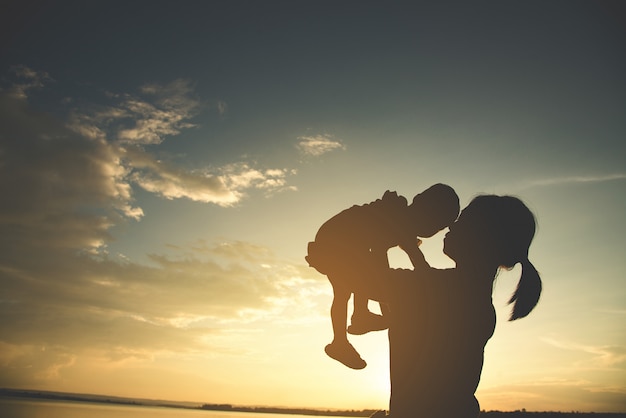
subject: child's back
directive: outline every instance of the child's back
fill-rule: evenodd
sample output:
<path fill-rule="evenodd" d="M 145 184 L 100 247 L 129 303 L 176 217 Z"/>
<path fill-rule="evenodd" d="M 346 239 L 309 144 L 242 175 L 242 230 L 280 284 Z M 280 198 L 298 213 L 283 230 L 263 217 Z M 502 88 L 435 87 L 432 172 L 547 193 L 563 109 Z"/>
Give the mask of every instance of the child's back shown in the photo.
<path fill-rule="evenodd" d="M 368 252 L 372 249 L 386 250 L 397 244 L 398 238 L 403 232 L 402 226 L 406 224 L 407 212 L 407 200 L 395 192 L 386 191 L 382 198 L 364 205 L 355 205 L 337 214 L 324 223 L 317 232 L 314 243 L 310 243 L 308 255 L 306 258 L 310 265 L 325 275 L 334 266 L 340 269 L 339 265 L 344 257 Z"/>

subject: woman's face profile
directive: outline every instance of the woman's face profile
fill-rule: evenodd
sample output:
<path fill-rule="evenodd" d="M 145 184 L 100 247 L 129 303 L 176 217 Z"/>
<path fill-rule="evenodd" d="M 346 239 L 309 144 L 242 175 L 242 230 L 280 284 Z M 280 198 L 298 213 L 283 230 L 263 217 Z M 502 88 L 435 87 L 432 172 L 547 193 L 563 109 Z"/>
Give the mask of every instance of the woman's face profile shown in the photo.
<path fill-rule="evenodd" d="M 447 256 L 458 263 L 461 260 L 475 257 L 477 249 L 481 247 L 480 215 L 470 206 L 462 211 L 457 221 L 449 227 L 449 232 L 445 235 L 443 251 Z"/>
<path fill-rule="evenodd" d="M 449 257 L 453 260 L 457 261 L 457 257 L 459 254 L 460 239 L 462 238 L 463 232 L 463 227 L 462 218 L 460 217 L 457 221 L 450 225 L 449 230 L 446 234 L 444 238 L 443 252 Z"/>

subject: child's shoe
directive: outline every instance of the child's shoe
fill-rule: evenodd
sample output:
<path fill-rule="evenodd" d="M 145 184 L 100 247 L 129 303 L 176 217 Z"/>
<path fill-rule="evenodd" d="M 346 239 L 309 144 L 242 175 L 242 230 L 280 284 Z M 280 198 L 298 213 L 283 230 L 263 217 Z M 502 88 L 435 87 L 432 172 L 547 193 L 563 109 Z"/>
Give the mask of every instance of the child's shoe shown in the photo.
<path fill-rule="evenodd" d="M 347 328 L 347 332 L 353 335 L 361 335 L 373 331 L 378 331 L 386 329 L 389 327 L 388 319 L 383 316 L 369 312 L 365 314 L 352 315 L 351 320 L 351 325 Z"/>
<path fill-rule="evenodd" d="M 347 342 L 344 344 L 334 342 L 325 346 L 325 351 L 328 356 L 340 362 L 350 368 L 359 370 L 366 367 L 366 363 L 360 356 L 351 344 Z"/>

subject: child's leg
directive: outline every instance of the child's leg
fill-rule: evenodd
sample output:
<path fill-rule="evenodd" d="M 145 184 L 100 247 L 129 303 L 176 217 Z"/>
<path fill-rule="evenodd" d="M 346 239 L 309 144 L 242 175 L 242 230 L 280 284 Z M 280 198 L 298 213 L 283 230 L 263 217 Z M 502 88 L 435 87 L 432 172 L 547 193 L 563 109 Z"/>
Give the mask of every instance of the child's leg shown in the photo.
<path fill-rule="evenodd" d="M 333 287 L 334 298 L 331 307 L 331 318 L 333 330 L 333 341 L 325 347 L 325 352 L 332 358 L 353 369 L 361 369 L 365 367 L 366 363 L 354 348 L 348 341 L 346 332 L 347 312 L 347 306 L 351 293 L 347 288 L 341 285 L 341 281 L 335 280 L 329 278 Z"/>
<path fill-rule="evenodd" d="M 354 295 L 354 311 L 351 320 L 351 325 L 347 328 L 348 333 L 355 335 L 361 335 L 373 331 L 383 330 L 388 328 L 388 317 L 386 318 L 382 315 L 375 314 L 369 311 L 368 304 L 368 299 L 356 293 Z M 381 304 L 381 311 L 383 314 L 382 308 L 383 304 Z"/>
<path fill-rule="evenodd" d="M 333 331 L 333 343 L 348 343 L 346 332 L 347 312 L 347 306 L 351 293 L 341 286 L 335 284 L 331 281 L 333 285 L 333 299 L 330 312 Z"/>
<path fill-rule="evenodd" d="M 357 316 L 366 315 L 370 312 L 368 306 L 369 299 L 363 296 L 359 293 L 355 293 L 354 296 L 353 306 L 354 304 L 353 316 Z"/>
<path fill-rule="evenodd" d="M 368 299 L 359 292 L 354 292 L 354 309 L 350 325 L 347 330 L 350 334 L 359 335 L 372 331 L 376 331 L 386 329 L 388 328 L 388 318 L 370 312 L 368 306 Z M 389 267 L 386 251 L 372 251 L 368 256 L 370 259 L 375 260 L 382 266 Z M 363 276 L 359 278 L 363 281 Z"/>

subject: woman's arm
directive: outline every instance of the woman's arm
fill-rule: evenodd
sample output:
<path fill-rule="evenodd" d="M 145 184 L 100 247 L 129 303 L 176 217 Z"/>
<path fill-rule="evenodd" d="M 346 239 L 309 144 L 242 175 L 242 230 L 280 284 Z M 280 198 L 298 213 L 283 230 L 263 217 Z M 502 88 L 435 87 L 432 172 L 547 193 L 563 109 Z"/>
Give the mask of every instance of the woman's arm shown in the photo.
<path fill-rule="evenodd" d="M 388 267 L 388 262 L 386 252 L 370 252 L 368 257 L 357 264 L 352 266 L 355 279 L 357 279 L 352 281 L 353 292 L 372 300 L 385 303 L 389 302 L 392 295 L 401 292 L 405 289 L 405 284 L 411 283 L 415 283 L 415 274 L 413 270 L 403 269 L 393 269 Z"/>

